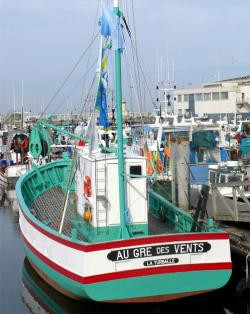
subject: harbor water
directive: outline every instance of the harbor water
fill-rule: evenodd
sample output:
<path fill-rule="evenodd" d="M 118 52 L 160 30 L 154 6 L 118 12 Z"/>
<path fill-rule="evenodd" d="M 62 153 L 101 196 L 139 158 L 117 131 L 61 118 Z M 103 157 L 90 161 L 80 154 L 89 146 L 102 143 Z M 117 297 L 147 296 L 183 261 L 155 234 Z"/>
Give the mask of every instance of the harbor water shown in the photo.
<path fill-rule="evenodd" d="M 108 313 L 110 314 L 115 313 L 156 314 L 160 313 L 171 314 L 183 313 L 204 314 L 215 314 L 219 313 L 232 314 L 246 314 L 250 313 L 250 298 L 240 299 L 234 292 L 232 284 L 222 289 L 203 295 L 164 303 L 144 304 L 127 304 L 123 305 L 109 304 L 102 304 L 90 302 L 85 303 L 72 300 L 60 294 L 45 283 L 34 271 L 25 257 L 20 238 L 20 233 L 18 221 L 18 212 L 9 207 L 2 207 L 0 210 L 0 314 L 46 313 L 82 313 L 86 314 L 98 311 L 103 314 Z"/>

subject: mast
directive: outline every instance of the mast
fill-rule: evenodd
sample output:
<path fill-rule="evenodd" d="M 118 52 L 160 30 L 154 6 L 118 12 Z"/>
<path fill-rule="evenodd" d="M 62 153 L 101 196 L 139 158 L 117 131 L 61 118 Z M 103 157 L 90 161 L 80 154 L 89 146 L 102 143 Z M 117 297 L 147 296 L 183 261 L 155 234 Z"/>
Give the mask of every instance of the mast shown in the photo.
<path fill-rule="evenodd" d="M 122 106 L 122 100 L 121 77 L 121 52 L 118 46 L 115 52 L 115 66 L 116 98 L 116 110 L 117 130 L 118 146 L 117 150 L 118 158 L 118 166 L 119 188 L 119 196 L 120 218 L 120 225 L 121 229 L 120 236 L 123 240 L 130 237 L 126 226 L 125 217 L 126 204 L 125 191 L 125 177 L 124 166 L 123 143 L 123 129 Z M 119 0 L 114 0 L 113 4 L 114 8 L 114 12 L 118 15 L 117 21 L 118 25 L 120 23 L 120 19 Z"/>
<path fill-rule="evenodd" d="M 15 124 L 16 118 L 15 120 L 16 116 L 15 118 L 16 108 L 16 99 L 15 92 L 15 88 L 13 88 L 13 98 L 14 112 L 14 117 L 13 118 L 14 122 L 14 126 L 15 128 Z"/>
<path fill-rule="evenodd" d="M 24 110 L 23 105 L 24 107 L 23 102 L 23 81 L 22 79 L 22 83 L 21 96 L 21 129 L 23 129 L 24 125 Z"/>

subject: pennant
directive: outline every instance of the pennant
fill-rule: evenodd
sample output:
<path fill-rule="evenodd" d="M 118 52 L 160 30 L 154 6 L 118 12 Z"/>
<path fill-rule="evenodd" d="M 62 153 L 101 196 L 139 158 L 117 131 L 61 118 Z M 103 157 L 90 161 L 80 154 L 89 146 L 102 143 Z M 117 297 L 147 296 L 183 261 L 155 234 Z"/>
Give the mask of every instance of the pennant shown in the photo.
<path fill-rule="evenodd" d="M 92 114 L 87 126 L 86 133 L 86 137 L 90 139 L 89 146 L 89 156 L 91 156 L 93 150 L 97 149 L 98 147 L 98 136 L 96 128 L 96 118 L 95 114 Z"/>
<path fill-rule="evenodd" d="M 154 169 L 152 159 L 152 155 L 150 150 L 149 150 L 147 142 L 145 142 L 144 153 L 145 158 L 146 156 L 146 169 L 147 175 L 152 175 L 154 173 Z"/>
<path fill-rule="evenodd" d="M 164 147 L 164 154 L 166 158 L 167 159 L 169 160 L 171 156 L 171 146 L 170 137 L 170 133 L 168 136 L 168 139 Z"/>

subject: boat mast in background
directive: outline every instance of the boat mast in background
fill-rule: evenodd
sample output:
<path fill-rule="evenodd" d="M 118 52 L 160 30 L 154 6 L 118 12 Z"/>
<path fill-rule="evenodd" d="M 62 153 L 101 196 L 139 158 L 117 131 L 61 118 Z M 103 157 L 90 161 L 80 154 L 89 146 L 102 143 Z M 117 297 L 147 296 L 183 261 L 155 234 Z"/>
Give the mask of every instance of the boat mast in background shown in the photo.
<path fill-rule="evenodd" d="M 13 88 L 13 103 L 14 109 L 13 107 L 14 111 L 14 122 L 13 126 L 15 129 L 15 125 L 16 117 L 15 115 L 16 111 L 16 99 L 15 92 L 15 88 Z"/>
<path fill-rule="evenodd" d="M 22 82 L 22 86 L 21 101 L 21 129 L 23 129 L 24 125 L 24 110 L 23 105 L 24 107 L 23 102 L 23 79 Z"/>

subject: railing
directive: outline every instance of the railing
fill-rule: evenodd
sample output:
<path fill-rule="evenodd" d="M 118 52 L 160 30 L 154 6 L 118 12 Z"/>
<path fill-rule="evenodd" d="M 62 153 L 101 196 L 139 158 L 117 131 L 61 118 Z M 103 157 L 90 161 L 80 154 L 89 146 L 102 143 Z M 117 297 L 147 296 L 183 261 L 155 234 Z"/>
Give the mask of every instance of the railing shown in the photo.
<path fill-rule="evenodd" d="M 192 227 L 194 223 L 194 219 L 192 218 L 191 214 L 179 208 L 157 193 L 151 189 L 149 191 L 149 208 L 152 213 L 157 216 L 171 228 L 172 228 L 177 232 L 191 232 Z M 200 226 L 202 231 L 215 231 L 214 226 L 209 226 L 203 223 Z"/>
<path fill-rule="evenodd" d="M 67 180 L 69 175 L 71 160 L 60 160 L 58 161 L 52 162 L 39 167 L 40 168 L 36 167 L 21 177 L 17 182 L 16 188 L 17 196 L 19 201 L 23 207 L 29 206 L 33 200 L 43 193 L 49 189 L 53 187 L 60 186 L 64 189 L 66 189 Z"/>

